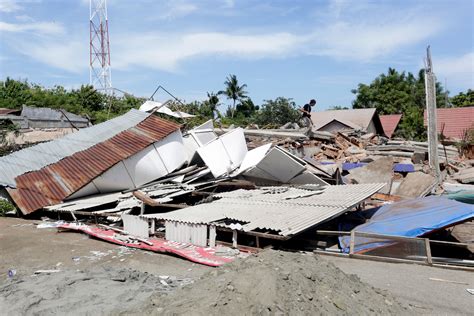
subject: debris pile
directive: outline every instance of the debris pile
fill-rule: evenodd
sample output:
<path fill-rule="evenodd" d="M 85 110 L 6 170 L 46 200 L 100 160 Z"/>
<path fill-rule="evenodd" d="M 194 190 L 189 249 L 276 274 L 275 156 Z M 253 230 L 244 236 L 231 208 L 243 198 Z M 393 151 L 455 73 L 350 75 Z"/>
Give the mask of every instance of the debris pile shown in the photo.
<path fill-rule="evenodd" d="M 310 129 L 299 129 L 293 124 L 287 124 L 284 129 L 274 130 L 232 128 L 227 130 L 214 129 L 212 120 L 186 131 L 179 125 L 147 112 L 132 110 L 122 116 L 53 141 L 22 150 L 0 158 L 2 195 L 10 199 L 24 215 L 45 215 L 75 222 L 58 225 L 60 229 L 76 230 L 116 244 L 159 252 L 172 253 L 196 262 L 216 266 L 232 261 L 238 253 L 218 258 L 216 247 L 220 245 L 253 252 L 266 246 L 278 244 L 312 234 L 323 226 L 339 232 L 350 216 L 368 219 L 360 215 L 370 209 L 402 200 L 415 203 L 413 199 L 445 193 L 472 192 L 474 161 L 470 160 L 454 146 L 439 145 L 438 151 L 443 173 L 437 177 L 429 168 L 427 143 L 390 140 L 384 135 L 380 120 L 372 108 L 359 117 L 353 111 L 341 112 L 345 118 L 320 121 Z M 148 101 L 144 109 L 176 117 L 186 114 L 172 111 L 163 104 Z M 449 218 L 444 221 L 452 227 L 474 217 L 472 211 L 461 219 Z"/>

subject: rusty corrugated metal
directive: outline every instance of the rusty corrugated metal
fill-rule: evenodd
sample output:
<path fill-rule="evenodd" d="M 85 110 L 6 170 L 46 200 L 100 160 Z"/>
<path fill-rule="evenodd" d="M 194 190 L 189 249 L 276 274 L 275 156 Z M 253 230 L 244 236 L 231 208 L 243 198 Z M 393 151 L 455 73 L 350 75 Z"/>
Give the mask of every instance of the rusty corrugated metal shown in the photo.
<path fill-rule="evenodd" d="M 15 178 L 17 189 L 8 189 L 9 194 L 23 213 L 28 214 L 48 205 L 57 204 L 87 184 L 117 163 L 144 149 L 151 144 L 158 141 L 179 129 L 179 125 L 151 115 L 134 127 L 124 131 L 103 142 L 97 144 L 83 151 L 74 154 L 39 170 L 23 174 Z"/>

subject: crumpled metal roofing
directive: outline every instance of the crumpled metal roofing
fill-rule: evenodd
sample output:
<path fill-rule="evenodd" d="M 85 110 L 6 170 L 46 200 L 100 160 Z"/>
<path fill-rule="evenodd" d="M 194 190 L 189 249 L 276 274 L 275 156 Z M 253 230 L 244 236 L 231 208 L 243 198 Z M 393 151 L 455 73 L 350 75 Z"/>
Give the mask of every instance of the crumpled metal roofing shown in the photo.
<path fill-rule="evenodd" d="M 147 116 L 145 119 L 133 127 L 119 133 L 112 137 L 85 150 L 77 152 L 39 170 L 23 174 L 15 178 L 17 189 L 6 189 L 23 214 L 28 214 L 45 206 L 57 204 L 84 186 L 117 163 L 144 149 L 148 146 L 167 136 L 181 127 L 177 124 L 160 118 L 154 115 Z"/>
<path fill-rule="evenodd" d="M 225 219 L 229 219 L 241 222 L 242 230 L 248 232 L 256 229 L 271 230 L 285 236 L 291 236 L 339 215 L 368 198 L 382 188 L 385 184 L 364 184 L 329 186 L 321 193 L 315 195 L 317 191 L 280 187 L 271 188 L 273 193 L 268 193 L 268 188 L 247 191 L 241 190 L 220 194 L 221 199 L 210 203 L 202 204 L 166 213 L 142 215 L 146 218 L 150 218 L 196 224 L 208 224 Z M 297 197 L 304 195 L 306 197 Z"/>
<path fill-rule="evenodd" d="M 78 211 L 85 210 L 112 203 L 127 200 L 134 201 L 138 206 L 137 199 L 133 197 L 132 193 L 128 193 L 114 192 L 116 193 L 101 194 L 68 201 L 67 202 L 51 206 L 45 207 L 46 210 L 53 211 Z"/>
<path fill-rule="evenodd" d="M 133 109 L 127 113 L 105 122 L 91 127 L 85 128 L 56 140 L 36 145 L 13 153 L 7 156 L 0 157 L 0 186 L 4 186 L 15 187 L 15 178 L 27 172 L 38 170 L 48 165 L 56 162 L 79 151 L 85 150 L 118 134 L 136 125 L 148 117 L 151 114 Z"/>

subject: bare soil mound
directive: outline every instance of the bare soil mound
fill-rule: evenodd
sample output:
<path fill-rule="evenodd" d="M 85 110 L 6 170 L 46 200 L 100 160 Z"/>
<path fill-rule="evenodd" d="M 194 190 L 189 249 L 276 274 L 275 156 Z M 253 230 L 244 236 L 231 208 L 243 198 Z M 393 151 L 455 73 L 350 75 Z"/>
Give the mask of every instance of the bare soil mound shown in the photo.
<path fill-rule="evenodd" d="M 106 315 L 113 314 L 114 309 L 123 310 L 139 304 L 147 303 L 152 293 L 165 293 L 171 291 L 184 284 L 193 282 L 189 279 L 180 279 L 170 276 L 155 276 L 151 274 L 130 269 L 114 269 L 94 268 L 88 271 L 74 270 L 66 270 L 53 273 L 43 273 L 36 275 L 27 275 L 20 277 L 14 277 L 0 285 L 0 309 L 4 315 L 63 315 L 67 314 L 80 315 Z"/>
<path fill-rule="evenodd" d="M 148 306 L 142 305 L 136 309 L 134 313 L 159 314 L 226 315 L 244 314 L 275 315 L 273 314 L 306 315 L 328 314 L 333 315 L 361 315 L 372 314 L 383 315 L 406 314 L 410 312 L 390 295 L 361 282 L 357 276 L 346 274 L 329 262 L 317 255 L 285 252 L 268 250 L 213 270 L 205 274 L 193 284 L 176 290 L 166 295 L 155 295 Z"/>

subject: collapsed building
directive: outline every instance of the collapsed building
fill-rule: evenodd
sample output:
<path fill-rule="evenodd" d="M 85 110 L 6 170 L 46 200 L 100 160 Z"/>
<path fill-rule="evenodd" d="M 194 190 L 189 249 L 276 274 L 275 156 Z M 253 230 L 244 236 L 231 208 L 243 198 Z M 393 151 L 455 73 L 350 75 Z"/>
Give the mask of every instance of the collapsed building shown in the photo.
<path fill-rule="evenodd" d="M 362 248 L 363 237 L 378 238 L 411 238 L 409 242 L 419 242 L 417 238 L 468 223 L 474 218 L 474 209 L 459 202 L 448 204 L 458 211 L 442 214 L 439 221 L 417 234 L 406 235 L 402 232 L 367 231 L 355 223 L 363 224 L 378 212 L 385 212 L 380 206 L 387 204 L 397 205 L 400 201 L 409 205 L 411 200 L 441 193 L 472 192 L 474 164 L 460 154 L 456 148 L 443 146 L 440 156 L 447 161 L 444 166 L 445 180 L 442 184 L 424 167 L 428 149 L 426 143 L 398 141 L 386 141 L 381 121 L 374 109 L 366 109 L 358 120 L 351 111 L 333 111 L 341 113 L 338 119 L 329 117 L 311 130 L 290 130 L 214 129 L 212 120 L 189 130 L 183 130 L 180 125 L 164 119 L 166 115 L 185 118 L 187 113 L 173 111 L 156 102 L 148 101 L 141 111 L 135 110 L 103 123 L 83 129 L 55 140 L 18 151 L 0 158 L 2 196 L 9 199 L 24 215 L 44 214 L 74 221 L 69 223 L 58 222 L 58 228 L 78 230 L 107 241 L 127 246 L 162 252 L 170 252 L 194 261 L 215 266 L 230 261 L 232 251 L 219 255 L 218 244 L 240 249 L 256 249 L 271 245 L 324 245 L 324 251 L 349 252 L 352 256 Z M 470 249 L 465 237 L 456 247 Z M 427 250 L 421 257 L 434 263 Z M 89 225 L 92 218 L 103 226 Z M 346 231 L 337 227 L 350 227 Z M 347 233 L 350 237 L 347 249 Z"/>
<path fill-rule="evenodd" d="M 11 132 L 6 135 L 6 140 L 8 143 L 18 145 L 33 144 L 59 138 L 63 136 L 74 132 L 80 129 L 88 127 L 92 125 L 89 119 L 69 112 L 62 109 L 38 108 L 23 105 L 21 109 L 0 109 L 0 121 L 11 124 L 17 128 L 17 132 Z"/>

